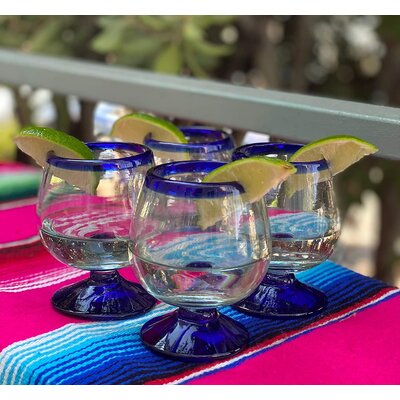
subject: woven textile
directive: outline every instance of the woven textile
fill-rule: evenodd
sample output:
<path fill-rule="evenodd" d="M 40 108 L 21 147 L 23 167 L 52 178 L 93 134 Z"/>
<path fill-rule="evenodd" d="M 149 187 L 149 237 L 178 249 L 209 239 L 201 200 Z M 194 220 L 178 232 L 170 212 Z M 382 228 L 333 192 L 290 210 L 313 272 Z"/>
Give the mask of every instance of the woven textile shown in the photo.
<path fill-rule="evenodd" d="M 390 287 L 379 281 L 362 276 L 329 261 L 298 275 L 300 279 L 324 291 L 329 299 L 329 306 L 322 314 L 312 317 L 287 320 L 260 319 L 240 313 L 229 307 L 221 308 L 222 312 L 241 322 L 249 330 L 251 339 L 250 347 L 233 358 L 206 364 L 198 364 L 169 360 L 147 350 L 140 342 L 139 331 L 144 322 L 174 308 L 160 303 L 148 314 L 140 318 L 112 322 L 89 322 L 62 315 L 53 310 L 50 303 L 51 296 L 58 288 L 82 279 L 87 273 L 61 264 L 54 259 L 40 243 L 35 222 L 35 198 L 0 205 L 0 313 L 0 384 L 147 384 L 180 383 L 222 384 L 227 383 L 299 383 L 303 384 L 326 383 L 399 383 L 400 352 L 398 346 L 400 326 L 398 289 Z M 136 280 L 129 267 L 122 272 L 126 278 Z"/>

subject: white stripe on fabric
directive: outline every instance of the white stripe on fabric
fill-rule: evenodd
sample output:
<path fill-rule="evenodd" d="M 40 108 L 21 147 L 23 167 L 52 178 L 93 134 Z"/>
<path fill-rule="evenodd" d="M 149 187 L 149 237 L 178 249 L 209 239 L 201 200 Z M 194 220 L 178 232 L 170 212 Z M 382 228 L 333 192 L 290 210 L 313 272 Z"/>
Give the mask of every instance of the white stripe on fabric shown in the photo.
<path fill-rule="evenodd" d="M 67 267 L 66 269 L 58 270 L 52 270 L 52 271 L 40 274 L 41 279 L 38 279 L 35 273 L 27 277 L 16 282 L 7 281 L 3 282 L 0 282 L 0 292 L 13 293 L 21 292 L 50 286 L 87 274 L 88 271 L 77 270 Z"/>
<path fill-rule="evenodd" d="M 41 241 L 40 240 L 40 236 L 38 235 L 34 235 L 34 236 L 10 242 L 2 243 L 0 243 L 0 250 L 24 245 L 29 244 L 30 244 Z"/>
<path fill-rule="evenodd" d="M 57 267 L 49 269 L 47 271 L 43 272 L 38 272 L 27 275 L 23 278 L 19 277 L 9 278 L 3 279 L 5 280 L 0 280 L 0 286 L 4 285 L 8 287 L 8 286 L 12 287 L 13 284 L 19 284 L 17 283 L 27 282 L 31 280 L 32 280 L 37 283 L 38 278 L 42 277 L 43 276 L 47 276 L 49 277 L 54 275 L 58 275 L 62 272 L 70 270 L 74 270 L 72 268 L 68 267 Z"/>
<path fill-rule="evenodd" d="M 37 200 L 37 197 L 33 197 L 31 198 L 27 198 L 20 200 L 15 200 L 7 202 L 1 203 L 0 206 L 0 210 L 7 210 L 9 209 L 22 207 L 24 206 L 36 204 Z"/>
<path fill-rule="evenodd" d="M 0 280 L 0 286 L 12 287 L 22 285 L 26 283 L 37 282 L 41 277 L 45 277 L 49 278 L 55 276 L 59 276 L 63 273 L 67 273 L 72 271 L 76 272 L 77 271 L 82 272 L 82 270 L 64 265 L 60 265 L 47 269 L 49 270 L 29 274 L 24 277 L 19 277 L 7 278 L 3 280 Z"/>

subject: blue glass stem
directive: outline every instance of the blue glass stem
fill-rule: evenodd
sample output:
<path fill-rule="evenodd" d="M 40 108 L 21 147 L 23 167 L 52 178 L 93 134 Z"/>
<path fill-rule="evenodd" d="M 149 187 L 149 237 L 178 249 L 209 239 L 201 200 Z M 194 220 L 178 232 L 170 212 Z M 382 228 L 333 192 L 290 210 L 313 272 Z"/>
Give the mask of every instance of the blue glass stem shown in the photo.
<path fill-rule="evenodd" d="M 89 278 L 74 284 L 59 289 L 52 297 L 52 304 L 54 308 L 63 313 L 77 317 L 94 320 L 103 320 L 124 319 L 142 315 L 151 309 L 157 301 L 138 284 L 131 282 L 122 277 L 117 270 L 107 270 L 105 271 L 91 271 Z"/>
<path fill-rule="evenodd" d="M 297 279 L 293 273 L 283 273 L 282 271 L 270 269 L 262 282 L 256 290 L 248 297 L 235 305 L 234 307 L 239 310 L 258 317 L 287 318 L 302 317 L 315 314 L 324 310 L 327 305 L 327 298 L 325 294 L 313 287 L 305 284 Z"/>
<path fill-rule="evenodd" d="M 247 330 L 239 323 L 228 317 L 221 314 L 215 309 L 190 309 L 180 308 L 171 313 L 160 316 L 149 321 L 142 327 L 141 336 L 143 343 L 152 350 L 165 356 L 193 362 L 203 362 L 228 357 L 238 353 L 247 346 L 249 336 Z"/>

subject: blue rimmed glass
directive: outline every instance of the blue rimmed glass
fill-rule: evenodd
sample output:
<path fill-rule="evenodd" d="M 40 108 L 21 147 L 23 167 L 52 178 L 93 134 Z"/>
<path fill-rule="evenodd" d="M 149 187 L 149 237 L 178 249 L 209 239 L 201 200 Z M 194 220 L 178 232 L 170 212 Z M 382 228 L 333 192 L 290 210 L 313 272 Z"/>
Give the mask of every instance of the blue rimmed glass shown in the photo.
<path fill-rule="evenodd" d="M 152 153 L 146 146 L 131 143 L 107 142 L 87 143 L 94 156 L 93 160 L 72 159 L 64 158 L 49 154 L 38 197 L 37 212 L 40 224 L 40 233 L 43 244 L 56 259 L 73 267 L 91 272 L 89 278 L 57 290 L 52 298 L 52 304 L 58 311 L 78 317 L 96 320 L 127 318 L 143 314 L 155 304 L 156 300 L 151 296 L 138 284 L 126 280 L 119 274 L 118 269 L 130 265 L 128 253 L 129 232 L 131 219 L 147 170 L 154 165 Z"/>
<path fill-rule="evenodd" d="M 232 137 L 224 131 L 207 127 L 189 126 L 187 127 L 178 127 L 184 134 L 189 143 L 176 143 L 153 140 L 151 134 L 146 137 L 144 142 L 153 152 L 155 159 L 157 165 L 174 161 L 193 160 L 204 160 L 228 162 L 230 161 L 235 146 Z"/>
<path fill-rule="evenodd" d="M 248 203 L 242 198 L 243 188 L 238 182 L 212 183 L 201 183 L 203 176 L 225 163 L 206 161 L 183 161 L 160 165 L 149 170 L 145 182 L 132 223 L 131 242 L 132 263 L 136 274 L 148 292 L 163 302 L 179 307 L 176 311 L 148 321 L 141 330 L 142 342 L 151 349 L 164 355 L 190 361 L 208 361 L 236 354 L 246 346 L 249 334 L 242 325 L 217 311 L 217 307 L 236 303 L 250 294 L 261 282 L 266 272 L 270 255 L 270 241 L 268 219 L 263 201 Z"/>
<path fill-rule="evenodd" d="M 240 303 L 236 307 L 251 314 L 274 317 L 297 317 L 313 314 L 321 311 L 326 307 L 327 301 L 325 294 L 313 287 L 306 285 L 295 277 L 294 273 L 302 271 L 317 265 L 326 260 L 332 252 L 340 233 L 340 221 L 333 188 L 332 176 L 325 159 L 312 162 L 294 162 L 297 172 L 265 196 L 265 201 L 268 208 L 272 238 L 272 253 L 270 267 L 264 280 L 254 293 Z M 233 160 L 257 155 L 261 155 L 288 160 L 302 145 L 298 144 L 276 143 L 271 142 L 246 145 L 234 150 Z"/>

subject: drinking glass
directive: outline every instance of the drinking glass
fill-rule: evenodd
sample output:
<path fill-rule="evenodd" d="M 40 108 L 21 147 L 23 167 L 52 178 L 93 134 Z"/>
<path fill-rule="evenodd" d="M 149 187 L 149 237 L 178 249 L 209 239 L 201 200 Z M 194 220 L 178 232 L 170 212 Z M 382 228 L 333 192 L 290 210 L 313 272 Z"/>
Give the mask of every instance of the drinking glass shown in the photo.
<path fill-rule="evenodd" d="M 306 270 L 319 264 L 326 260 L 332 252 L 340 234 L 340 221 L 333 188 L 332 176 L 327 162 L 323 159 L 311 162 L 292 162 L 298 171 L 285 181 L 276 189 L 269 192 L 264 198 L 268 209 L 272 238 L 272 250 L 271 261 L 268 273 L 260 286 L 247 298 L 239 303 L 236 307 L 251 314 L 276 317 L 295 317 L 313 314 L 323 310 L 327 304 L 327 299 L 324 293 L 302 282 L 295 277 L 294 273 Z M 293 153 L 303 146 L 298 144 L 276 143 L 269 142 L 253 144 L 242 146 L 235 150 L 233 160 L 257 155 L 261 155 L 288 160 Z"/>
<path fill-rule="evenodd" d="M 128 251 L 130 221 L 136 205 L 137 197 L 142 187 L 146 171 L 154 164 L 152 153 L 146 146 L 130 143 L 99 142 L 87 144 L 94 154 L 94 160 L 64 158 L 49 154 L 44 172 L 38 197 L 37 212 L 40 224 L 40 234 L 43 244 L 56 259 L 73 267 L 91 272 L 89 278 L 62 288 L 55 292 L 52 298 L 52 304 L 58 311 L 78 317 L 98 320 L 127 318 L 142 314 L 149 310 L 157 301 L 138 284 L 128 281 L 119 274 L 118 269 L 130 265 Z"/>
<path fill-rule="evenodd" d="M 188 141 L 188 143 L 176 143 L 153 140 L 150 133 L 143 142 L 153 151 L 156 165 L 158 165 L 174 161 L 193 160 L 204 160 L 228 162 L 230 161 L 235 146 L 231 135 L 223 131 L 207 127 L 193 126 L 179 127 Z"/>
<path fill-rule="evenodd" d="M 189 361 L 206 361 L 234 355 L 246 346 L 249 334 L 242 325 L 217 311 L 216 307 L 234 304 L 247 296 L 260 284 L 266 272 L 270 256 L 270 237 L 267 214 L 262 200 L 251 204 L 245 201 L 241 195 L 243 188 L 238 182 L 210 183 L 201 183 L 201 177 L 225 163 L 208 161 L 184 161 L 160 165 L 149 170 L 138 202 L 137 211 L 133 218 L 130 247 L 134 269 L 145 289 L 161 301 L 180 308 L 172 312 L 155 318 L 147 322 L 141 330 L 142 342 L 152 350 L 165 355 Z"/>

